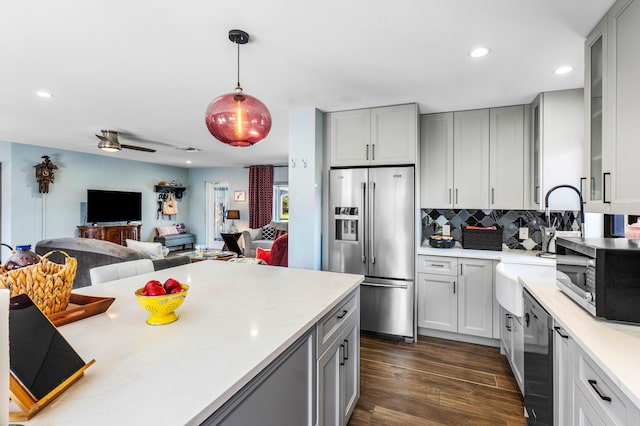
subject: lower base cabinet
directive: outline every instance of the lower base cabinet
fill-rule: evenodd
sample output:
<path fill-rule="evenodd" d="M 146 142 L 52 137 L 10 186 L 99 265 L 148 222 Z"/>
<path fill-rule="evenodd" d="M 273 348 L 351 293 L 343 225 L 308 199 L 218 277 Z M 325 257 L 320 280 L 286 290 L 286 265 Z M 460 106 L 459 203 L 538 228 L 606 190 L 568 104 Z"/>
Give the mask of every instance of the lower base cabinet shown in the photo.
<path fill-rule="evenodd" d="M 419 256 L 418 293 L 418 327 L 490 338 L 494 337 L 493 322 L 494 290 L 493 275 L 494 265 L 492 260 L 431 256 Z"/>
<path fill-rule="evenodd" d="M 250 425 L 277 426 L 288 425 L 343 426 L 347 425 L 360 395 L 359 381 L 360 377 L 360 295 L 359 288 L 350 294 L 335 308 L 321 319 L 312 329 L 294 343 L 282 354 L 205 421 L 201 425 L 245 426 Z"/>
<path fill-rule="evenodd" d="M 317 369 L 317 420 L 315 424 L 319 426 L 330 425 L 342 426 L 347 425 L 352 414 L 359 397 L 360 346 L 359 341 L 360 332 L 359 321 L 359 293 L 355 306 L 348 301 L 326 316 L 327 320 L 337 319 L 336 325 L 328 331 L 327 335 L 322 336 L 322 330 L 318 334 L 318 342 L 327 342 L 327 336 L 331 336 L 331 342 L 325 350 L 318 350 Z M 317 348 L 323 348 L 320 343 Z"/>
<path fill-rule="evenodd" d="M 500 332 L 501 346 L 510 365 L 515 379 L 522 394 L 524 395 L 524 328 L 522 324 L 522 318 L 515 316 L 501 307 L 500 310 Z"/>

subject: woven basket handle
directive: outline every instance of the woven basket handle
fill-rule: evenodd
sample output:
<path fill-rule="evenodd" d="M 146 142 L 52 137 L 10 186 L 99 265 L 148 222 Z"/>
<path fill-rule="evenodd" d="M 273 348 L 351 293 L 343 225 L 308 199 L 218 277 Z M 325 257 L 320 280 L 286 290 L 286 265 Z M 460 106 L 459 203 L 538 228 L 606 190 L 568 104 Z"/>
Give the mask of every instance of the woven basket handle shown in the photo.
<path fill-rule="evenodd" d="M 65 252 L 66 251 L 58 250 L 53 250 L 49 252 L 42 256 L 41 255 L 41 259 L 45 259 L 47 258 L 54 253 L 58 252 L 62 254 L 67 258 L 71 258 L 72 257 Z"/>

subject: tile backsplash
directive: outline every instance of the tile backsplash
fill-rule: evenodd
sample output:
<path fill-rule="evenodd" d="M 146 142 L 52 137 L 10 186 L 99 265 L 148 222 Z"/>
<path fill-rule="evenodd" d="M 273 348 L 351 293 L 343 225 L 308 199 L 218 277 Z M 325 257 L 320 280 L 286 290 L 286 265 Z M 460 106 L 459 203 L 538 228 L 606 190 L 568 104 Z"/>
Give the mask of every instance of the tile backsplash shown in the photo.
<path fill-rule="evenodd" d="M 503 230 L 503 243 L 511 249 L 534 250 L 541 250 L 542 236 L 541 228 L 547 224 L 545 212 L 526 210 L 475 210 L 465 209 L 461 210 L 447 209 L 422 209 L 422 243 L 427 246 L 430 235 L 442 232 L 442 225 L 450 225 L 452 235 L 456 241 L 461 242 L 463 226 L 481 226 L 486 227 L 495 226 Z M 557 230 L 576 231 L 580 229 L 580 214 L 576 211 L 565 211 L 561 212 L 550 212 L 551 223 Z M 518 239 L 520 228 L 529 228 L 529 238 L 522 241 Z"/>

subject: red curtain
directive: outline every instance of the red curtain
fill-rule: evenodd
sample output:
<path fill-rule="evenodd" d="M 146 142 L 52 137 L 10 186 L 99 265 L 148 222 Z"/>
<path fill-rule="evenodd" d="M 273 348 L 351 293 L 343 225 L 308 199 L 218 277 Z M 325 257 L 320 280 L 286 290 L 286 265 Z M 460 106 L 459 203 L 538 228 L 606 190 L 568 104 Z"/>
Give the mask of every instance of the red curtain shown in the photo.
<path fill-rule="evenodd" d="M 273 166 L 250 166 L 249 171 L 249 228 L 253 229 L 262 227 L 270 222 L 272 218 L 273 184 Z"/>

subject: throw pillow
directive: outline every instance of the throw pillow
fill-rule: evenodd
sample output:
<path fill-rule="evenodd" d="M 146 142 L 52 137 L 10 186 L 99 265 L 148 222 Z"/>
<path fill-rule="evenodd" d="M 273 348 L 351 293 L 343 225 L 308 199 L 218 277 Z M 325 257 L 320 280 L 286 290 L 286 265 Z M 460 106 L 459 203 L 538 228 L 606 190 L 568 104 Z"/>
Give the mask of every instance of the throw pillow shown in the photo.
<path fill-rule="evenodd" d="M 163 259 L 165 255 L 165 248 L 160 243 L 156 242 L 143 242 L 135 240 L 126 239 L 127 248 L 128 247 L 141 252 L 149 256 L 152 260 L 156 260 Z"/>
<path fill-rule="evenodd" d="M 275 235 L 275 239 L 276 239 L 283 235 L 287 233 L 287 231 L 282 229 L 277 229 Z"/>
<path fill-rule="evenodd" d="M 268 265 L 270 262 L 271 250 L 269 249 L 264 249 L 260 247 L 257 247 L 256 252 L 256 259 L 260 259 L 264 260 Z"/>
<path fill-rule="evenodd" d="M 158 236 L 162 236 L 173 235 L 177 234 L 178 232 L 175 225 L 172 225 L 168 226 L 161 226 L 156 228 L 158 235 Z"/>
<path fill-rule="evenodd" d="M 276 230 L 275 226 L 271 225 L 266 225 L 262 227 L 262 239 L 271 240 L 275 240 L 276 232 Z"/>
<path fill-rule="evenodd" d="M 180 234 L 187 233 L 187 231 L 186 226 L 182 223 L 180 223 L 175 225 L 176 231 Z"/>

